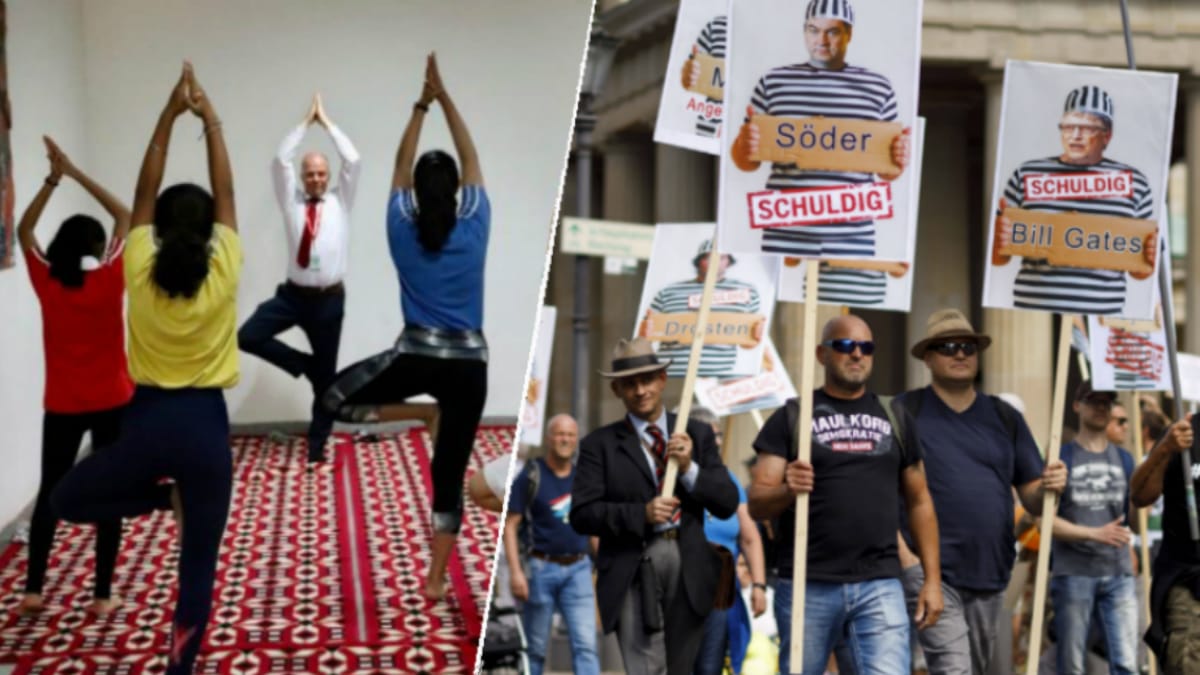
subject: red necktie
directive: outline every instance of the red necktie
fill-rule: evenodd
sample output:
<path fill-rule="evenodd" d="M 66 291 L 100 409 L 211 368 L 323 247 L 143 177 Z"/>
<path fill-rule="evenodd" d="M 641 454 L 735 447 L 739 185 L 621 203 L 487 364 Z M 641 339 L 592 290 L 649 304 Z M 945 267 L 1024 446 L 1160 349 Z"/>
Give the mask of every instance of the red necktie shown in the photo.
<path fill-rule="evenodd" d="M 651 424 L 647 426 L 647 432 L 653 440 L 650 450 L 655 460 L 656 476 L 657 485 L 661 487 L 667 465 L 668 459 L 666 448 L 666 442 L 661 430 L 656 424 Z M 681 512 L 678 508 L 673 512 L 670 522 L 676 524 L 680 521 Z"/>
<path fill-rule="evenodd" d="M 306 214 L 305 225 L 297 257 L 297 263 L 302 268 L 307 268 L 310 261 L 310 255 L 312 244 L 315 239 L 319 225 L 318 220 L 318 205 L 321 199 L 311 198 L 306 202 Z"/>

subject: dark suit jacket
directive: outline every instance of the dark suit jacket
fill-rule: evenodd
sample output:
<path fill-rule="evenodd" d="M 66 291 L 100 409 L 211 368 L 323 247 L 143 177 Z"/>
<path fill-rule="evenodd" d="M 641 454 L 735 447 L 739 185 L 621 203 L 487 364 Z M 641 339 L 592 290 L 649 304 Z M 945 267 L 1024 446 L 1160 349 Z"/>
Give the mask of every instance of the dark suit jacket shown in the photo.
<path fill-rule="evenodd" d="M 579 534 L 599 536 L 597 596 L 602 627 L 605 633 L 614 631 L 623 597 L 633 583 L 645 545 L 650 541 L 653 529 L 645 519 L 645 505 L 658 494 L 656 482 L 636 433 L 626 418 L 589 433 L 582 441 L 572 489 L 570 524 Z M 691 492 L 677 479 L 675 494 L 681 501 L 680 548 L 682 560 L 682 585 L 690 606 L 700 616 L 705 616 L 711 611 L 719 570 L 719 559 L 707 542 L 703 528 L 705 508 L 720 519 L 734 515 L 738 505 L 738 492 L 716 448 L 714 435 L 709 425 L 690 420 L 686 429 L 693 442 L 692 461 L 699 466 L 699 474 Z M 674 431 L 675 416 L 668 414 L 668 429 Z"/>

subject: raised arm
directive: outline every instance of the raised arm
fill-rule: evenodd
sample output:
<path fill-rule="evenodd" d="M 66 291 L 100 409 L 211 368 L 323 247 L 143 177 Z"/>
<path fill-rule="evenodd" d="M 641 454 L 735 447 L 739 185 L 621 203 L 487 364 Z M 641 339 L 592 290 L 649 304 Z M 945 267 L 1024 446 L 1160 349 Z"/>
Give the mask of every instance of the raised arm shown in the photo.
<path fill-rule="evenodd" d="M 190 91 L 190 110 L 203 121 L 206 141 L 211 189 L 214 201 L 214 220 L 237 231 L 236 215 L 232 172 L 223 134 L 221 121 L 217 115 L 211 101 L 197 81 L 189 64 L 185 69 L 185 73 Z"/>
<path fill-rule="evenodd" d="M 37 248 L 37 242 L 33 231 L 54 189 L 60 182 L 63 171 L 60 158 L 53 152 L 48 138 L 43 137 L 46 141 L 50 163 L 50 171 L 39 190 L 22 215 L 18 225 L 17 232 L 18 240 L 23 250 L 33 250 Z"/>
<path fill-rule="evenodd" d="M 392 190 L 403 189 L 410 189 L 413 185 L 413 169 L 422 125 L 431 103 L 435 100 L 436 90 L 428 78 L 428 65 L 427 76 L 420 97 L 414 106 L 397 151 L 392 181 Z"/>
<path fill-rule="evenodd" d="M 144 156 L 136 187 L 131 219 L 135 226 L 152 224 L 157 196 L 162 182 L 168 148 L 172 129 L 177 117 L 189 108 L 188 89 L 188 77 L 191 70 L 191 64 L 185 61 L 181 75 L 159 117 L 151 139 Z"/>
<path fill-rule="evenodd" d="M 316 119 L 317 104 L 315 95 L 313 101 L 303 120 L 286 135 L 281 142 L 276 154 L 272 161 L 271 173 L 277 201 L 281 209 L 286 213 L 292 206 L 292 200 L 297 190 L 298 181 L 295 166 L 295 156 L 308 126 Z"/>
<path fill-rule="evenodd" d="M 435 53 L 428 56 L 426 79 L 426 86 L 432 86 L 436 93 L 436 98 L 443 110 L 456 150 L 461 167 L 461 181 L 463 185 L 483 185 L 483 178 L 477 152 L 466 125 L 449 95 L 446 91 L 438 70 Z"/>
<path fill-rule="evenodd" d="M 73 178 L 107 211 L 114 220 L 113 239 L 124 239 L 127 235 L 130 227 L 131 215 L 128 206 L 73 164 L 67 155 L 48 137 L 43 138 L 53 157 L 57 157 L 61 167 L 62 175 Z"/>
<path fill-rule="evenodd" d="M 334 144 L 341 161 L 339 175 L 338 190 L 342 200 L 347 209 L 351 208 L 356 194 L 358 178 L 361 172 L 361 156 L 346 134 L 330 120 L 325 111 L 319 94 L 315 96 L 316 112 L 316 120 L 329 134 Z"/>

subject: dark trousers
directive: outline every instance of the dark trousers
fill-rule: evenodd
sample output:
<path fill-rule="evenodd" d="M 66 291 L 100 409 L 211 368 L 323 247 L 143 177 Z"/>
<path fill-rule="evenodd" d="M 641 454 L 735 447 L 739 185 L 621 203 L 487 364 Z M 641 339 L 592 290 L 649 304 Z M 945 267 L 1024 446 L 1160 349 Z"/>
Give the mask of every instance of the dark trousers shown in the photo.
<path fill-rule="evenodd" d="M 232 472 L 228 417 L 223 395 L 219 389 L 190 389 L 168 390 L 139 386 L 126 413 L 120 441 L 82 461 L 62 479 L 52 495 L 52 505 L 64 520 L 87 522 L 146 514 L 153 510 L 170 508 L 170 486 L 161 483 L 162 478 L 174 478 L 182 503 L 183 518 L 179 565 L 179 592 L 174 617 L 167 675 L 190 674 L 211 610 L 218 554 L 230 503 Z"/>
<path fill-rule="evenodd" d="M 26 593 L 41 593 L 58 519 L 50 503 L 51 493 L 62 478 L 75 464 L 84 433 L 91 431 L 93 452 L 100 451 L 118 439 L 124 406 L 108 410 L 70 414 L 45 412 L 43 422 L 41 477 L 31 523 L 27 574 L 25 588 Z M 110 599 L 112 579 L 121 539 L 121 522 L 118 518 L 97 523 L 94 597 L 98 599 Z"/>
<path fill-rule="evenodd" d="M 295 377 L 304 376 L 309 380 L 314 393 L 308 437 L 310 459 L 319 458 L 332 429 L 334 418 L 319 405 L 319 397 L 332 381 L 336 371 L 345 300 L 344 290 L 320 293 L 286 283 L 278 285 L 275 296 L 259 305 L 251 317 L 243 324 L 238 333 L 239 349 L 272 363 Z M 275 336 L 297 325 L 306 335 L 312 350 L 311 355 L 294 349 L 281 341 Z"/>
<path fill-rule="evenodd" d="M 415 395 L 428 394 L 437 401 L 440 418 L 432 463 L 434 494 L 433 513 L 460 513 L 462 506 L 463 480 L 474 444 L 476 429 L 481 418 L 487 392 L 487 362 L 462 359 L 445 359 L 401 353 L 384 371 L 346 398 L 345 405 L 379 405 L 401 402 Z M 376 357 L 371 357 L 345 369 L 337 376 L 338 380 Z"/>

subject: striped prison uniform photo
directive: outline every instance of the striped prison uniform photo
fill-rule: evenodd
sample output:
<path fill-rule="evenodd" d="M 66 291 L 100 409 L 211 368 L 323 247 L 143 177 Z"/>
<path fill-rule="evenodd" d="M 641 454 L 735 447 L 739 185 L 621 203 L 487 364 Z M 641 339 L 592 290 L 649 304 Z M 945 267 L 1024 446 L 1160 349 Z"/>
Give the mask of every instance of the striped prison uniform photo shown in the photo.
<path fill-rule="evenodd" d="M 703 294 L 703 281 L 688 280 L 671 284 L 662 288 L 651 301 L 650 309 L 657 313 L 672 314 L 699 311 L 698 303 Z M 738 346 L 730 344 L 705 344 L 702 349 L 698 373 L 699 377 L 719 377 L 737 374 L 746 375 L 757 374 L 757 370 L 752 373 L 737 373 L 735 369 Z M 710 309 L 710 314 L 719 312 L 756 314 L 760 312 L 760 297 L 756 288 L 750 284 L 739 280 L 726 278 L 718 281 L 713 292 L 747 290 L 750 299 L 745 302 L 713 304 Z M 682 377 L 686 375 L 691 345 L 678 342 L 661 342 L 656 350 L 660 359 L 671 358 L 672 362 L 667 371 L 669 377 Z M 694 306 L 689 306 L 689 300 L 693 298 Z"/>
<path fill-rule="evenodd" d="M 723 15 L 716 17 L 707 23 L 699 35 L 696 44 L 700 53 L 716 58 L 724 59 L 726 55 L 727 33 L 727 17 Z M 696 125 L 697 136 L 712 137 L 716 136 L 721 124 L 721 119 L 707 119 L 702 115 L 698 115 Z M 706 97 L 706 103 L 713 105 L 722 105 L 722 102 Z"/>
<path fill-rule="evenodd" d="M 759 80 L 752 96 L 751 105 L 756 114 L 793 118 L 818 116 L 877 121 L 897 121 L 897 104 L 894 91 L 887 77 L 864 68 L 847 65 L 841 70 L 823 70 L 806 63 L 774 68 Z M 839 257 L 874 256 L 875 229 L 873 220 L 765 229 L 763 238 L 762 251 L 805 257 Z M 794 164 L 774 163 L 765 188 L 772 190 L 839 186 L 875 182 L 876 177 L 873 173 L 800 169 Z"/>
<path fill-rule="evenodd" d="M 886 273 L 878 270 L 868 270 L 834 267 L 821 262 L 818 272 L 818 302 L 822 304 L 841 305 L 853 307 L 876 307 L 884 302 L 886 297 L 887 285 Z M 804 293 L 804 283 L 801 282 L 801 293 Z"/>
<path fill-rule="evenodd" d="M 1004 195 L 1009 206 L 1041 211 L 1060 213 L 1067 212 L 1144 219 L 1153 218 L 1153 202 L 1148 182 L 1144 174 L 1131 166 L 1104 158 L 1097 164 L 1084 166 L 1067 164 L 1056 157 L 1026 161 L 1010 177 Z M 1123 307 L 1126 291 L 1126 274 L 1120 271 L 1051 266 L 1045 259 L 1023 259 L 1013 287 L 1013 306 L 1019 308 L 1097 315 L 1120 313 Z M 1133 176 L 1133 196 L 1100 199 L 1060 200 L 1025 200 L 1023 179 L 1030 174 L 1066 174 L 1098 171 L 1130 171 Z"/>

